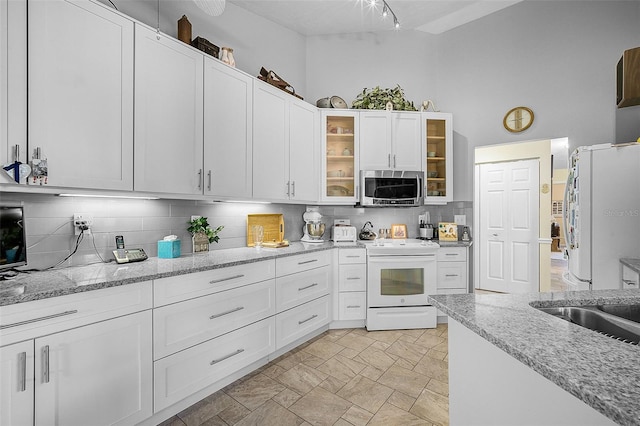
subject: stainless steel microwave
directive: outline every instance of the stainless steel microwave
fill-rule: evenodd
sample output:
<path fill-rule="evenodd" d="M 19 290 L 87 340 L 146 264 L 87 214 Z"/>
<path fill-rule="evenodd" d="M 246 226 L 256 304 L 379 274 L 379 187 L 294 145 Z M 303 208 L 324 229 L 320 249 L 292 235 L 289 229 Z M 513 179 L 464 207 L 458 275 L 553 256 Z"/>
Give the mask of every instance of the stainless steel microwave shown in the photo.
<path fill-rule="evenodd" d="M 371 171 L 361 171 L 360 176 L 361 192 L 360 205 L 366 207 L 404 207 L 419 206 L 424 203 L 423 189 L 424 175 L 422 171 L 373 170 Z"/>

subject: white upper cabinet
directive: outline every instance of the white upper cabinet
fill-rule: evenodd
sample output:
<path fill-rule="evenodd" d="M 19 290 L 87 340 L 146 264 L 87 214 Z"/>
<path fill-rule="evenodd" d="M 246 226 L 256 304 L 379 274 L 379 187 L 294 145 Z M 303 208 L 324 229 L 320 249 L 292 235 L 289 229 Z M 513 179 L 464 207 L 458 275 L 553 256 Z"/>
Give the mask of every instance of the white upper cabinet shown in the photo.
<path fill-rule="evenodd" d="M 182 42 L 144 26 L 136 23 L 135 52 L 135 190 L 176 194 L 202 194 L 205 178 L 203 168 L 203 55 Z"/>
<path fill-rule="evenodd" d="M 359 175 L 358 155 L 359 151 L 359 113 L 353 110 L 341 109 L 324 109 L 321 114 L 321 148 L 322 156 L 320 178 L 322 182 L 321 201 L 332 204 L 353 204 L 358 201 Z"/>
<path fill-rule="evenodd" d="M 386 170 L 391 169 L 391 153 L 392 149 L 391 142 L 391 113 L 387 111 L 373 111 L 369 112 L 360 112 L 360 149 L 359 162 L 362 170 Z"/>
<path fill-rule="evenodd" d="M 318 113 L 316 108 L 294 98 L 290 95 L 265 83 L 255 81 L 254 86 L 253 136 L 253 198 L 259 200 L 282 201 L 316 201 L 319 183 L 316 170 L 317 146 L 316 122 Z"/>
<path fill-rule="evenodd" d="M 318 108 L 298 99 L 290 99 L 289 140 L 289 162 L 290 200 L 304 202 L 318 202 L 320 182 L 318 171 L 319 155 L 318 140 Z"/>
<path fill-rule="evenodd" d="M 409 112 L 363 111 L 360 115 L 360 166 L 362 170 L 422 170 L 421 158 L 422 146 L 421 139 L 421 113 Z"/>
<path fill-rule="evenodd" d="M 425 173 L 426 190 L 425 195 L 425 204 L 443 204 L 453 200 L 453 143 L 452 114 L 439 112 L 422 112 L 423 133 L 424 137 L 423 141 L 424 153 L 423 169 Z"/>
<path fill-rule="evenodd" d="M 422 170 L 422 163 L 421 159 L 422 155 L 421 118 L 421 114 L 417 112 L 394 112 L 392 115 L 392 168 L 396 170 L 406 170 L 417 171 Z"/>
<path fill-rule="evenodd" d="M 259 82 L 254 82 L 254 100 L 253 133 L 254 137 L 253 156 L 254 171 L 253 176 L 253 197 L 259 200 L 286 200 L 288 196 L 288 167 L 289 161 L 288 138 L 289 119 L 288 114 L 288 95 L 278 89 Z"/>
<path fill-rule="evenodd" d="M 42 156 L 48 159 L 48 185 L 53 186 L 122 190 L 131 190 L 133 186 L 133 43 L 134 23 L 97 2 L 51 0 L 28 2 L 28 115 L 29 155 L 37 148 L 41 148 Z"/>
<path fill-rule="evenodd" d="M 252 134 L 253 78 L 214 59 L 205 56 L 204 69 L 204 147 L 205 195 L 249 199 L 252 195 Z"/>
<path fill-rule="evenodd" d="M 26 1 L 0 1 L 0 161 L 3 165 L 14 161 L 16 144 L 18 148 L 20 161 L 24 162 L 28 160 L 27 153 L 27 38 L 13 36 L 19 34 L 26 35 L 27 21 Z"/>

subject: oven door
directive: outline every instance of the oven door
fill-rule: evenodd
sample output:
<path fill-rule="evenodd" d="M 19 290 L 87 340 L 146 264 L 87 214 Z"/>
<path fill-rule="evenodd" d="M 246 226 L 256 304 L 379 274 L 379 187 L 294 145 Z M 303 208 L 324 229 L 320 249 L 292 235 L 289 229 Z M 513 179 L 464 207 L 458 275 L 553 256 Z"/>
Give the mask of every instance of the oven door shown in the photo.
<path fill-rule="evenodd" d="M 368 307 L 420 306 L 427 305 L 426 294 L 436 294 L 437 265 L 435 253 L 425 255 L 385 255 L 381 256 L 369 255 L 367 261 L 368 266 L 367 287 Z"/>

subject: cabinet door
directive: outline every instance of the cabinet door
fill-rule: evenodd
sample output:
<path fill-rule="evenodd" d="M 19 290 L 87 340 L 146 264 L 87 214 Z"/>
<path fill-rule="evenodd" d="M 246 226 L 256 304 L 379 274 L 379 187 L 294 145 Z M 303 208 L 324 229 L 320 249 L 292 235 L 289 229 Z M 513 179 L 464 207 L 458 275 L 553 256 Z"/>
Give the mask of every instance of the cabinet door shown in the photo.
<path fill-rule="evenodd" d="M 3 165 L 14 161 L 14 154 L 17 144 L 20 161 L 27 162 L 27 38 L 23 36 L 27 34 L 27 6 L 25 1 L 0 1 L 0 161 Z M 7 182 L 11 181 L 7 175 Z M 18 35 L 10 38 L 9 35 Z"/>
<path fill-rule="evenodd" d="M 179 194 L 203 194 L 203 54 L 164 34 L 158 37 L 155 31 L 136 23 L 135 55 L 135 190 Z"/>
<path fill-rule="evenodd" d="M 289 143 L 290 193 L 289 198 L 294 201 L 305 201 L 316 202 L 318 199 L 320 183 L 318 177 L 318 165 L 319 161 L 317 137 L 318 109 L 310 104 L 297 100 L 291 100 L 289 113 L 290 133 Z"/>
<path fill-rule="evenodd" d="M 133 183 L 133 22 L 97 3 L 82 1 L 51 0 L 47 1 L 28 1 L 28 119 L 29 151 L 41 148 L 42 156 L 48 159 L 49 185 L 88 188 L 132 190 Z"/>
<path fill-rule="evenodd" d="M 253 137 L 253 198 L 260 200 L 272 200 L 279 201 L 288 199 L 289 166 L 289 123 L 287 94 L 275 88 L 270 87 L 265 83 L 257 81 L 254 84 Z"/>
<path fill-rule="evenodd" d="M 32 339 L 27 341 L 0 348 L 0 383 L 0 424 L 4 425 L 21 426 L 33 425 L 34 399 L 34 344 Z"/>
<path fill-rule="evenodd" d="M 390 170 L 393 166 L 391 144 L 391 113 L 387 111 L 377 111 L 373 112 L 360 112 L 360 154 L 359 159 L 361 170 Z"/>
<path fill-rule="evenodd" d="M 424 128 L 423 135 L 424 135 L 423 144 L 426 148 L 424 152 L 424 164 L 426 188 L 425 195 L 425 204 L 443 204 L 453 200 L 453 144 L 452 115 L 449 113 L 428 112 L 430 113 L 422 113 L 422 120 Z"/>
<path fill-rule="evenodd" d="M 392 113 L 392 150 L 391 165 L 394 170 L 403 170 L 418 171 L 422 169 L 421 117 L 420 113 L 404 112 L 406 113 Z"/>
<path fill-rule="evenodd" d="M 223 197 L 244 198 L 252 198 L 252 122 L 253 78 L 214 59 L 205 57 L 204 70 L 204 150 L 205 194 Z"/>
<path fill-rule="evenodd" d="M 321 135 L 321 152 L 323 156 L 321 175 L 322 183 L 321 200 L 333 204 L 354 204 L 358 199 L 359 166 L 358 162 L 359 148 L 359 113 L 355 111 L 341 110 L 327 110 L 321 112 Z"/>
<path fill-rule="evenodd" d="M 35 356 L 36 374 L 35 397 L 36 401 L 35 424 L 88 425 L 135 424 L 152 415 L 152 341 L 151 310 L 141 312 L 35 339 Z"/>

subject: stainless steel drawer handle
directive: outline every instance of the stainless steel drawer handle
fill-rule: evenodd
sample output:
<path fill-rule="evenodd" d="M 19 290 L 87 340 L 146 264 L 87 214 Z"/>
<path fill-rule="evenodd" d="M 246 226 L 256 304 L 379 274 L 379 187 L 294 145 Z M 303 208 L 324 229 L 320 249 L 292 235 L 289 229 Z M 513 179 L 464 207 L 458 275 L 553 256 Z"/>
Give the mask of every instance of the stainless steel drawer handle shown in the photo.
<path fill-rule="evenodd" d="M 456 274 L 446 274 L 445 277 L 457 277 L 460 275 Z"/>
<path fill-rule="evenodd" d="M 359 280 L 362 278 L 360 277 L 347 277 L 346 280 Z"/>
<path fill-rule="evenodd" d="M 218 363 L 244 352 L 244 349 L 239 349 L 234 352 L 230 354 L 226 355 L 221 358 L 212 360 L 210 363 L 210 365 L 214 365 L 214 364 Z"/>
<path fill-rule="evenodd" d="M 22 392 L 26 391 L 26 352 L 21 352 L 18 356 L 20 372 L 19 370 L 19 383 L 18 387 L 20 392 Z"/>
<path fill-rule="evenodd" d="M 633 280 L 623 279 L 622 281 L 626 284 L 630 286 L 637 286 L 638 284 Z"/>
<path fill-rule="evenodd" d="M 318 259 L 313 259 L 309 260 L 300 262 L 298 262 L 298 265 L 301 265 L 311 263 L 318 261 Z"/>
<path fill-rule="evenodd" d="M 298 321 L 299 326 L 300 325 L 309 321 L 319 316 L 316 314 L 315 314 L 310 317 L 304 320 L 300 321 Z"/>
<path fill-rule="evenodd" d="M 347 258 L 361 258 L 361 256 L 357 255 L 346 255 Z"/>
<path fill-rule="evenodd" d="M 312 284 L 302 287 L 298 288 L 298 291 L 302 291 L 313 287 L 318 285 L 318 283 L 312 283 Z"/>
<path fill-rule="evenodd" d="M 4 325 L 0 325 L 0 329 L 4 329 L 24 325 L 50 319 L 68 315 L 74 314 L 78 312 L 78 310 L 72 310 L 59 313 L 46 316 L 9 324 Z"/>
<path fill-rule="evenodd" d="M 244 274 L 239 274 L 237 275 L 236 275 L 224 278 L 209 281 L 210 284 L 212 284 L 226 281 L 244 277 Z"/>
<path fill-rule="evenodd" d="M 358 305 L 349 305 L 348 304 L 347 309 L 359 308 L 362 306 Z"/>
<path fill-rule="evenodd" d="M 49 345 L 45 345 L 42 350 L 43 354 L 42 361 L 43 366 L 42 367 L 42 382 L 45 383 L 49 383 L 50 379 L 49 362 Z"/>
<path fill-rule="evenodd" d="M 208 318 L 213 319 L 217 318 L 239 311 L 244 309 L 244 307 L 243 306 L 239 306 L 230 310 L 217 314 L 212 315 Z"/>
<path fill-rule="evenodd" d="M 447 253 L 444 255 L 449 256 L 457 256 L 460 254 L 456 253 Z"/>

